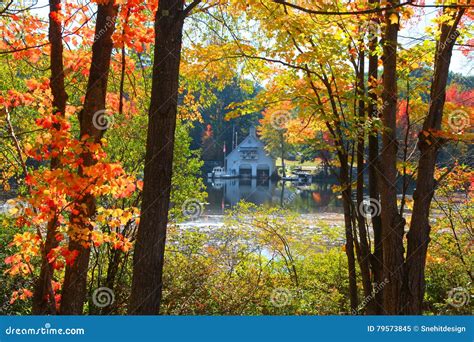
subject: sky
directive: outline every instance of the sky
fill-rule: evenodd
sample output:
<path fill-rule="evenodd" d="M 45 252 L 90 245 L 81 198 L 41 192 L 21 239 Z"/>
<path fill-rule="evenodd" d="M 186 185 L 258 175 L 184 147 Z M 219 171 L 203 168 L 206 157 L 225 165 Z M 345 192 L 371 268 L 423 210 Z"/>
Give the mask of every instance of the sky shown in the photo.
<path fill-rule="evenodd" d="M 423 39 L 427 36 L 425 31 L 426 27 L 434 25 L 432 21 L 436 16 L 438 12 L 438 9 L 432 8 L 424 9 L 425 14 L 416 19 L 417 23 L 411 23 L 402 28 L 399 33 L 399 40 L 402 45 L 410 46 L 410 43 L 414 43 L 412 39 L 402 38 L 405 37 L 409 37 Z M 474 52 L 471 52 L 470 58 L 467 57 L 459 50 L 460 46 L 455 46 L 450 66 L 451 71 L 462 74 L 466 76 L 474 76 Z M 427 4 L 432 4 L 434 1 L 426 1 Z M 417 40 L 418 44 L 422 42 L 421 40 Z M 473 26 L 470 28 L 474 30 Z"/>

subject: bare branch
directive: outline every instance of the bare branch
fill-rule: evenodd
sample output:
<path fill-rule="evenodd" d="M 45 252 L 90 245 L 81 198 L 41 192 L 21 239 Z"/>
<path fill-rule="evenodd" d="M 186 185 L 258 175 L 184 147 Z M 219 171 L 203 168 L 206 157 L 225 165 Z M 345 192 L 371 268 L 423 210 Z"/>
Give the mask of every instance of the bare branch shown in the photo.
<path fill-rule="evenodd" d="M 200 2 L 201 4 L 201 0 L 195 0 L 185 8 L 182 13 L 184 19 Z"/>

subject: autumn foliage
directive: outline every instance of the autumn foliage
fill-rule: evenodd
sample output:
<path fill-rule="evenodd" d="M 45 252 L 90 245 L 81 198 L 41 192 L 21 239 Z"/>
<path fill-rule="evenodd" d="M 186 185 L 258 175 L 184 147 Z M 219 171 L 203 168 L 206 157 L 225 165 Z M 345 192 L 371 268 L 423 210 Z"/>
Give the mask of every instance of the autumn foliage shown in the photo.
<path fill-rule="evenodd" d="M 455 5 L 428 4 L 424 1 L 254 1 L 232 0 L 186 1 L 126 0 L 52 1 L 48 12 L 0 8 L 0 115 L 2 147 L 0 155 L 1 185 L 6 192 L 14 190 L 15 198 L 8 201 L 4 227 L 14 227 L 5 250 L 5 275 L 17 281 L 8 303 L 28 302 L 43 287 L 39 301 L 52 306 L 50 313 L 62 313 L 67 290 L 81 292 L 70 313 L 80 313 L 88 299 L 85 288 L 88 278 L 120 289 L 122 304 L 132 297 L 132 313 L 157 314 L 163 301 L 165 310 L 175 313 L 173 297 L 190 289 L 178 281 L 184 277 L 191 284 L 208 276 L 215 285 L 207 302 L 196 300 L 196 312 L 182 304 L 185 313 L 203 312 L 215 302 L 227 304 L 216 293 L 227 276 L 208 261 L 225 262 L 218 248 L 205 245 L 200 233 L 170 237 L 175 245 L 165 245 L 168 226 L 173 234 L 182 204 L 191 196 L 203 201 L 202 182 L 193 179 L 200 171 L 199 152 L 190 151 L 189 127 L 202 124 L 201 114 L 216 104 L 229 120 L 248 115 L 258 115 L 259 133 L 269 153 L 283 161 L 306 157 L 324 166 L 326 175 L 337 180 L 333 188 L 342 204 L 344 248 L 327 252 L 322 259 L 335 257 L 344 268 L 344 280 L 337 284 L 338 275 L 331 274 L 331 300 L 342 302 L 337 312 L 421 314 L 425 288 L 425 265 L 428 271 L 447 260 L 439 246 L 429 250 L 431 209 L 437 207 L 436 218 L 453 231 L 454 241 L 435 235 L 465 264 L 465 234 L 457 240 L 458 225 L 463 233 L 473 230 L 455 212 L 472 214 L 473 163 L 464 157 L 473 151 L 474 88 L 444 68 L 453 51 L 471 57 L 473 8 L 468 0 L 457 1 Z M 281 235 L 268 233 L 269 215 L 259 214 L 266 219 L 251 221 L 260 234 L 252 238 L 291 259 Z M 205 123 L 197 141 L 206 157 L 222 160 L 222 146 L 218 144 L 217 128 Z M 290 273 L 288 284 L 297 288 L 297 267 L 311 275 L 312 269 L 301 259 L 279 267 L 285 271 L 264 270 L 272 287 Z M 366 309 L 357 305 L 362 296 L 369 296 L 382 275 L 392 277 L 385 298 L 375 298 Z M 253 95 L 223 106 L 215 95 L 229 84 L 238 84 L 238 90 Z M 410 27 L 418 27 L 428 8 L 436 7 L 431 24 L 422 24 L 427 38 L 407 37 Z M 369 192 L 384 214 L 368 218 L 359 212 Z M 264 259 L 250 251 L 241 271 L 251 280 L 262 283 L 250 265 Z M 175 252 L 168 263 L 177 269 L 198 272 L 173 277 L 173 269 L 163 270 L 165 249 Z M 290 231 L 275 224 L 301 254 L 306 253 Z M 181 254 L 188 245 L 191 251 L 198 244 L 208 259 Z M 83 283 L 78 291 L 63 285 L 79 274 Z M 245 296 L 252 294 L 249 284 L 231 279 Z M 399 309 L 398 300 L 415 294 L 406 312 Z M 177 287 L 162 296 L 163 278 Z M 413 183 L 421 194 L 408 194 Z M 306 308 L 298 308 L 295 313 L 312 313 Z M 448 194 L 463 194 L 455 202 Z M 258 306 L 257 313 L 267 313 L 265 306 Z M 315 202 L 321 202 L 320 194 L 311 195 Z M 343 265 L 339 258 L 343 251 L 347 259 Z M 319 287 L 306 278 L 308 288 Z M 141 301 L 150 291 L 152 299 Z M 411 264 L 408 255 L 419 262 Z M 134 263 L 129 258 L 136 250 Z M 439 193 L 444 201 L 436 202 Z"/>

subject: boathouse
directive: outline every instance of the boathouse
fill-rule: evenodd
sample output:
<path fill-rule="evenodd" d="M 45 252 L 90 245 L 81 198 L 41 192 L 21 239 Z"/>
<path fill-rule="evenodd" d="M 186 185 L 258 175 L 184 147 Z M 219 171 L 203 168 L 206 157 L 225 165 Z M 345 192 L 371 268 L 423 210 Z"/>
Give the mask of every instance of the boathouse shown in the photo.
<path fill-rule="evenodd" d="M 237 175 L 241 177 L 256 178 L 267 178 L 273 175 L 275 171 L 275 160 L 265 152 L 263 142 L 257 137 L 255 127 L 251 127 L 249 131 L 249 135 L 232 151 L 225 157 L 225 168 L 228 175 Z"/>

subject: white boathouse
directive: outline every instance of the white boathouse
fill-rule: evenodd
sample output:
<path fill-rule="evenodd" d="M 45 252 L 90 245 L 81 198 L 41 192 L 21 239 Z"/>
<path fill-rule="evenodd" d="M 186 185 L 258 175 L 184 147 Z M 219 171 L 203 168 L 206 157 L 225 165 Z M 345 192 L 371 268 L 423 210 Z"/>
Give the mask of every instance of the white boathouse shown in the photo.
<path fill-rule="evenodd" d="M 251 127 L 248 136 L 231 152 L 225 157 L 225 169 L 227 174 L 243 177 L 254 178 L 267 178 L 273 175 L 275 171 L 275 160 L 266 153 L 264 149 L 264 144 L 257 138 L 255 127 Z"/>

